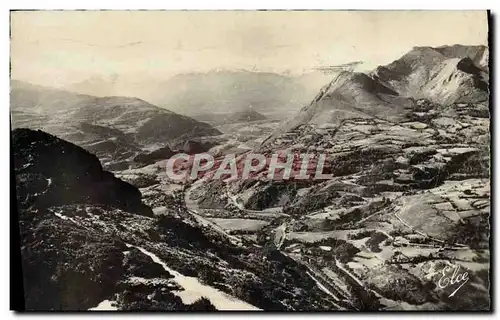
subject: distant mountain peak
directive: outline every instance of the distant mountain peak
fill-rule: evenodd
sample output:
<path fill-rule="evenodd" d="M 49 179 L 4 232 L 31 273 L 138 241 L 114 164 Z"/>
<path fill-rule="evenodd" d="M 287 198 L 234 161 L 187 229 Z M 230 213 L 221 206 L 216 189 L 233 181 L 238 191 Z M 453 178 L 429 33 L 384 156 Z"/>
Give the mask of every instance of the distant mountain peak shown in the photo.
<path fill-rule="evenodd" d="M 377 67 L 374 71 L 367 74 L 359 72 L 341 71 L 332 75 L 333 79 L 323 87 L 310 104 L 304 107 L 293 117 L 283 122 L 280 128 L 264 141 L 267 144 L 280 134 L 308 124 L 321 125 L 327 124 L 334 125 L 341 123 L 344 119 L 361 118 L 367 118 L 394 121 L 402 121 L 406 119 L 407 110 L 412 109 L 417 99 L 425 99 L 439 104 L 468 103 L 485 102 L 488 98 L 488 71 L 486 67 L 488 59 L 488 49 L 484 46 L 472 46 L 455 45 L 449 46 L 431 47 L 427 46 L 415 47 L 400 58 L 387 65 Z"/>
<path fill-rule="evenodd" d="M 456 101 L 463 100 L 463 95 L 467 92 L 476 99 L 483 100 L 487 90 L 487 68 L 489 55 L 487 47 L 480 45 L 475 46 L 453 45 L 451 46 L 427 47 L 415 47 L 400 58 L 387 65 L 378 67 L 370 74 L 376 79 L 383 84 L 393 89 L 402 95 L 415 98 L 425 98 L 438 103 L 450 103 Z M 461 84 L 448 85 L 452 78 L 461 77 Z M 445 77 L 444 74 L 451 79 L 446 81 L 437 80 Z"/>

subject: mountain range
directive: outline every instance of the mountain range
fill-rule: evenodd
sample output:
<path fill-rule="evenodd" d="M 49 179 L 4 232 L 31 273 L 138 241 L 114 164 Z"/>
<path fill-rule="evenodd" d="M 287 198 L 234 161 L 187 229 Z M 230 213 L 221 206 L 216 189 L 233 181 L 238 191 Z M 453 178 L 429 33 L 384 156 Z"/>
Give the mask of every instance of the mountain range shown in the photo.
<path fill-rule="evenodd" d="M 416 47 L 402 57 L 387 65 L 378 67 L 374 71 L 367 74 L 343 71 L 339 72 L 332 81 L 322 88 L 312 102 L 305 106 L 294 116 L 283 123 L 276 133 L 283 133 L 304 124 L 325 125 L 338 125 L 342 120 L 352 118 L 377 118 L 389 121 L 401 121 L 408 120 L 408 111 L 416 108 L 416 100 L 423 99 L 442 105 L 450 105 L 456 103 L 478 103 L 487 104 L 489 94 L 488 85 L 489 79 L 488 60 L 489 52 L 486 46 L 469 46 L 455 45 L 434 48 L 428 47 Z"/>
<path fill-rule="evenodd" d="M 232 115 L 231 132 L 223 135 L 211 125 L 159 107 L 136 97 L 97 97 L 13 82 L 11 95 L 13 172 L 16 180 L 17 216 L 19 226 L 26 309 L 33 310 L 191 310 L 362 311 L 406 310 L 491 311 L 491 231 L 489 53 L 487 46 L 455 46 L 417 47 L 395 61 L 368 73 L 338 71 L 297 113 L 290 112 L 296 87 L 279 76 L 264 74 L 241 75 L 242 71 L 182 75 L 167 84 L 173 90 L 157 96 L 172 105 L 182 105 L 200 116 L 217 110 Z M 165 173 L 165 160 L 179 150 L 194 153 L 223 149 L 229 140 L 237 148 L 269 155 L 278 151 L 326 155 L 324 173 L 334 175 L 330 180 L 268 180 L 263 167 L 254 180 L 172 182 Z M 467 272 L 467 281 L 461 290 L 457 285 L 439 286 L 439 280 L 450 267 Z M 290 118 L 278 123 L 263 111 L 269 108 L 292 113 Z M 246 134 L 263 143 L 251 148 L 240 141 Z M 142 166 L 130 166 L 134 159 Z M 234 88 L 236 82 L 248 85 Z"/>
<path fill-rule="evenodd" d="M 245 111 L 251 105 L 254 111 L 280 119 L 308 103 L 319 89 L 331 77 L 318 72 L 311 72 L 296 76 L 291 76 L 268 72 L 255 72 L 244 70 L 222 70 L 203 72 L 178 74 L 163 80 L 148 79 L 147 83 L 136 85 L 129 89 L 121 88 L 131 86 L 125 84 L 126 80 L 116 77 L 111 80 L 95 77 L 90 78 L 78 83 L 71 84 L 65 88 L 71 91 L 95 95 L 113 95 L 117 92 L 132 92 L 136 95 L 159 106 L 185 115 L 192 116 L 211 113 L 220 113 Z"/>
<path fill-rule="evenodd" d="M 190 139 L 221 134 L 218 130 L 207 124 L 153 105 L 141 99 L 129 97 L 98 97 L 38 86 L 14 80 L 11 84 L 11 110 L 12 124 L 14 128 L 24 127 L 34 129 L 40 129 L 66 139 L 91 151 L 99 154 L 101 161 L 115 165 L 126 160 L 136 155 L 143 149 L 160 148 L 168 145 L 186 141 Z"/>

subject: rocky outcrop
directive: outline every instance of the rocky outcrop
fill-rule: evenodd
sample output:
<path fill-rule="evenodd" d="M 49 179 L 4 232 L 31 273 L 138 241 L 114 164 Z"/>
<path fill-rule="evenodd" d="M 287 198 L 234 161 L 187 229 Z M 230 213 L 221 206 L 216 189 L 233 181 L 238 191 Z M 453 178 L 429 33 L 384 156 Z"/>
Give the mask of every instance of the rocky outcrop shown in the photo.
<path fill-rule="evenodd" d="M 28 129 L 15 129 L 12 134 L 12 144 L 14 172 L 16 177 L 17 217 L 20 227 L 22 263 L 24 278 L 25 305 L 27 310 L 87 310 L 114 294 L 118 282 L 124 277 L 123 252 L 126 248 L 125 244 L 113 234 L 102 233 L 75 225 L 74 215 L 88 215 L 83 206 L 97 214 L 95 208 L 99 207 L 108 210 L 124 209 L 142 216 L 152 216 L 152 210 L 141 203 L 141 194 L 137 188 L 114 177 L 111 173 L 104 171 L 97 157 L 77 146 L 41 131 L 35 131 Z"/>
<path fill-rule="evenodd" d="M 116 178 L 112 173 L 104 171 L 97 157 L 81 148 L 42 131 L 36 131 L 28 129 L 15 129 L 12 134 L 12 146 L 16 179 L 16 191 L 20 209 L 26 209 L 32 206 L 39 208 L 46 208 L 59 205 L 85 203 L 105 205 L 131 211 L 148 216 L 152 215 L 151 209 L 142 204 L 140 191 L 135 187 Z"/>
<path fill-rule="evenodd" d="M 388 65 L 379 67 L 371 74 L 374 78 L 392 88 L 402 95 L 415 98 L 424 98 L 437 103 L 446 104 L 465 102 L 476 102 L 486 101 L 488 96 L 488 66 L 487 47 L 483 46 L 467 46 L 453 45 L 455 46 L 429 47 L 416 47 L 399 59 Z"/>

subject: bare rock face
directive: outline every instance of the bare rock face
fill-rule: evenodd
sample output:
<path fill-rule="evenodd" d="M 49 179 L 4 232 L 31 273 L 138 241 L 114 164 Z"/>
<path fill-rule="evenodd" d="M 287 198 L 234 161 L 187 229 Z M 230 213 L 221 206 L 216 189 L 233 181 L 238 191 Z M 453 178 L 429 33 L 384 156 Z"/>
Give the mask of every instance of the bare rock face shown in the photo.
<path fill-rule="evenodd" d="M 435 72 L 437 73 L 429 82 L 422 87 L 420 96 L 425 97 L 433 101 L 441 104 L 462 103 L 475 103 L 487 101 L 489 93 L 488 88 L 488 75 L 475 65 L 469 57 L 461 59 L 457 58 L 449 59 L 442 63 Z"/>
<path fill-rule="evenodd" d="M 386 66 L 380 66 L 371 74 L 374 78 L 394 89 L 400 94 L 407 97 L 422 98 L 441 104 L 447 104 L 463 102 L 471 102 L 475 103 L 486 101 L 488 96 L 488 72 L 487 68 L 488 60 L 488 49 L 484 46 L 456 46 L 428 47 L 416 47 L 399 59 Z"/>

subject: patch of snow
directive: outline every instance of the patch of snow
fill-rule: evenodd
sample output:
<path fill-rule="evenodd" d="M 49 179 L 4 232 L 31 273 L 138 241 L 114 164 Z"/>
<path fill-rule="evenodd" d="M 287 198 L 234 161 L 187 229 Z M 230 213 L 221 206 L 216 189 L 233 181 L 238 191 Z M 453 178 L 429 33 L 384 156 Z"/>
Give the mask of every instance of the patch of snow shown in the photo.
<path fill-rule="evenodd" d="M 25 169 L 29 167 L 33 165 L 31 164 L 33 163 L 29 162 L 25 164 L 21 167 L 21 171 L 23 169 Z"/>
<path fill-rule="evenodd" d="M 95 307 L 88 309 L 90 311 L 113 311 L 118 310 L 116 306 L 116 301 L 104 300 L 101 302 Z"/>
<path fill-rule="evenodd" d="M 202 297 L 206 298 L 219 310 L 262 310 L 258 308 L 212 287 L 200 283 L 197 278 L 185 276 L 170 268 L 156 255 L 140 247 L 134 246 L 130 244 L 125 244 L 129 247 L 135 247 L 143 253 L 151 257 L 154 262 L 160 265 L 168 272 L 174 276 L 173 280 L 185 289 L 182 291 L 173 291 L 173 293 L 180 297 L 185 304 L 191 304 Z"/>
<path fill-rule="evenodd" d="M 326 251 L 330 251 L 333 249 L 329 246 L 319 246 L 320 249 Z"/>
<path fill-rule="evenodd" d="M 68 220 L 73 222 L 73 223 L 77 224 L 76 220 L 72 219 L 74 218 L 68 217 L 57 212 L 54 212 L 54 216 L 55 215 L 60 218 L 64 220 Z"/>

